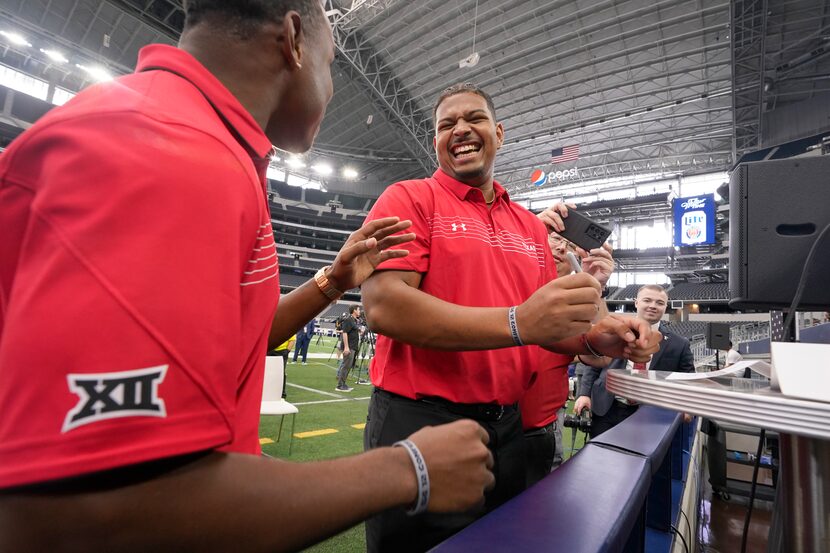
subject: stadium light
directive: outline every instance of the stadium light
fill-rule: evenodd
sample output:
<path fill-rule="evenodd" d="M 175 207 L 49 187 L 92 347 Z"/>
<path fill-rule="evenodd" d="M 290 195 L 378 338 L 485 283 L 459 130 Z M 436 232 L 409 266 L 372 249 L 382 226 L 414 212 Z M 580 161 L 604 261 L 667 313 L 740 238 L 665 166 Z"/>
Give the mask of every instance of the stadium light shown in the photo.
<path fill-rule="evenodd" d="M 23 36 L 17 33 L 5 31 L 0 31 L 0 35 L 4 36 L 8 41 L 16 45 L 28 47 L 32 47 L 32 44 L 27 41 Z"/>
<path fill-rule="evenodd" d="M 345 167 L 342 172 L 343 177 L 347 178 L 348 179 L 355 179 L 359 176 L 358 172 L 354 169 L 350 167 Z"/>
<path fill-rule="evenodd" d="M 98 66 L 94 66 L 88 67 L 80 64 L 76 64 L 76 68 L 77 67 L 83 70 L 95 80 L 98 82 L 102 82 L 109 81 L 113 79 L 113 75 L 111 74 L 103 68 Z"/>
<path fill-rule="evenodd" d="M 58 63 L 67 63 L 68 59 L 60 52 L 56 50 L 46 50 L 41 48 L 40 51 L 52 60 Z"/>
<path fill-rule="evenodd" d="M 285 160 L 285 163 L 291 167 L 296 168 L 302 168 L 306 167 L 306 163 L 299 158 L 295 157 L 290 157 Z"/>
<path fill-rule="evenodd" d="M 327 176 L 332 174 L 333 170 L 331 166 L 327 164 L 322 163 L 318 163 L 314 165 L 313 164 L 312 168 L 315 172 L 321 175 Z"/>

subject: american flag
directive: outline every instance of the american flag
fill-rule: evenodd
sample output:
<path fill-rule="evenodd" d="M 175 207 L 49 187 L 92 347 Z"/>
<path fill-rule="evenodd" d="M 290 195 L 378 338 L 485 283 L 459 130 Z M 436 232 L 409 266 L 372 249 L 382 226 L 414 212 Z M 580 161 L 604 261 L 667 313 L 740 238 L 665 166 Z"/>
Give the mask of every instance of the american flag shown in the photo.
<path fill-rule="evenodd" d="M 552 155 L 551 162 L 554 163 L 559 163 L 577 160 L 579 159 L 579 144 L 575 145 L 567 146 L 553 149 L 551 155 Z"/>

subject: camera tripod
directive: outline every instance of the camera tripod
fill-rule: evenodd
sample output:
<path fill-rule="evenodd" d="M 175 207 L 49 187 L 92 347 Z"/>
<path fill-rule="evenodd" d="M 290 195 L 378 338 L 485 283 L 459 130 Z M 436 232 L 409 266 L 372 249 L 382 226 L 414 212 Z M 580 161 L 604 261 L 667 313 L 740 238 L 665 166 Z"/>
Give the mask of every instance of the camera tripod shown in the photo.
<path fill-rule="evenodd" d="M 331 362 L 332 358 L 338 350 L 342 352 L 342 335 L 340 332 L 336 332 L 335 336 L 336 340 L 334 345 L 330 353 L 329 360 Z M 338 357 L 338 361 L 342 357 L 342 353 Z"/>
<path fill-rule="evenodd" d="M 373 332 L 367 328 L 361 337 L 360 340 L 355 360 L 355 366 L 354 374 L 357 384 L 366 385 L 372 384 L 368 377 L 368 361 L 375 355 L 375 342 L 376 338 Z"/>

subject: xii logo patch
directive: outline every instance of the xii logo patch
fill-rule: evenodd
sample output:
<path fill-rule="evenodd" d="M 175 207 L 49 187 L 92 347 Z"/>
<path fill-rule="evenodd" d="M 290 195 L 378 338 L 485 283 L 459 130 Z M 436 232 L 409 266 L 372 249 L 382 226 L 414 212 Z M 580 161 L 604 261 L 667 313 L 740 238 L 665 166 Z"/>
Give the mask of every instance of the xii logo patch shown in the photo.
<path fill-rule="evenodd" d="M 165 401 L 158 397 L 158 386 L 164 379 L 169 365 L 163 365 L 154 367 L 120 372 L 81 374 L 67 374 L 69 390 L 80 397 L 79 402 L 67 413 L 62 429 L 64 433 L 83 425 L 113 418 L 141 416 L 166 417 Z"/>

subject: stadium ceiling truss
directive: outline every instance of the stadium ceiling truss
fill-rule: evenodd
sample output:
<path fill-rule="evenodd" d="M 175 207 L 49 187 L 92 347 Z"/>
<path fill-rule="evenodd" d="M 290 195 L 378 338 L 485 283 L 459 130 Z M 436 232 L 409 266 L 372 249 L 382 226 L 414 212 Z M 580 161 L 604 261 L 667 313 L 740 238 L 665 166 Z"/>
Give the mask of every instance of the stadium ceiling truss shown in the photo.
<path fill-rule="evenodd" d="M 357 183 L 330 176 L 325 184 L 333 191 L 375 194 L 396 180 L 419 177 L 434 170 L 432 104 L 441 90 L 452 83 L 472 81 L 493 95 L 498 120 L 505 126 L 505 141 L 497 157 L 496 176 L 515 198 L 526 198 L 539 191 L 555 197 L 559 185 L 606 177 L 653 173 L 687 175 L 728 170 L 743 153 L 759 147 L 765 111 L 828 91 L 830 68 L 830 2 L 809 0 L 450 0 L 327 0 L 325 6 L 335 35 L 334 95 L 311 155 L 354 166 L 362 176 Z M 114 73 L 130 72 L 141 47 L 151 42 L 176 43 L 185 18 L 180 0 L 1 0 L 0 25 L 62 50 L 73 63 L 55 64 L 35 48 L 16 46 L 0 38 L 0 62 L 73 92 L 89 84 L 89 76 L 74 68 L 74 63 L 101 63 Z M 555 164 L 551 160 L 552 149 L 579 145 L 579 160 Z M 552 177 L 537 187 L 529 178 L 536 168 Z"/>
<path fill-rule="evenodd" d="M 759 145 L 762 121 L 762 105 L 765 65 L 764 61 L 768 0 L 734 0 L 731 7 L 732 49 L 732 94 L 734 123 L 733 128 L 733 156 L 736 160 L 744 153 L 757 149 Z"/>
<path fill-rule="evenodd" d="M 652 171 L 658 168 L 684 174 L 725 170 L 732 162 L 731 74 L 729 34 L 729 3 L 723 0 L 601 1 L 564 1 L 426 0 L 415 4 L 401 1 L 361 2 L 338 6 L 340 19 L 334 18 L 340 53 L 347 55 L 354 69 L 371 59 L 372 69 L 361 73 L 367 82 L 379 82 L 371 87 L 376 102 L 388 105 L 402 104 L 423 114 L 398 123 L 407 130 L 400 157 L 412 156 L 417 147 L 431 154 L 431 105 L 442 88 L 455 82 L 473 81 L 493 95 L 499 118 L 506 128 L 506 140 L 497 160 L 497 177 L 514 196 L 535 190 L 529 178 L 534 169 L 553 171 L 578 167 L 579 179 Z M 337 112 L 321 135 L 325 143 L 335 127 L 352 129 L 352 146 L 364 132 L 362 122 Z M 580 144 L 580 160 L 559 166 L 549 163 L 552 147 Z M 458 62 L 474 52 L 479 53 L 479 63 L 461 69 Z M 376 80 L 378 72 L 391 76 L 383 81 Z M 422 165 L 409 178 L 424 174 Z M 383 170 L 377 170 L 376 178 L 385 179 Z M 477 42 L 472 45 L 474 26 Z"/>
<path fill-rule="evenodd" d="M 436 167 L 432 142 L 432 127 L 431 120 L 423 115 L 406 90 L 396 78 L 390 68 L 382 63 L 378 54 L 366 41 L 359 29 L 348 26 L 349 22 L 353 23 L 358 20 L 352 16 L 334 20 L 332 27 L 337 51 L 337 63 L 353 80 L 357 80 L 369 94 L 375 105 L 382 110 L 388 120 L 394 122 L 400 130 L 402 141 L 410 155 L 426 173 L 432 173 Z"/>

